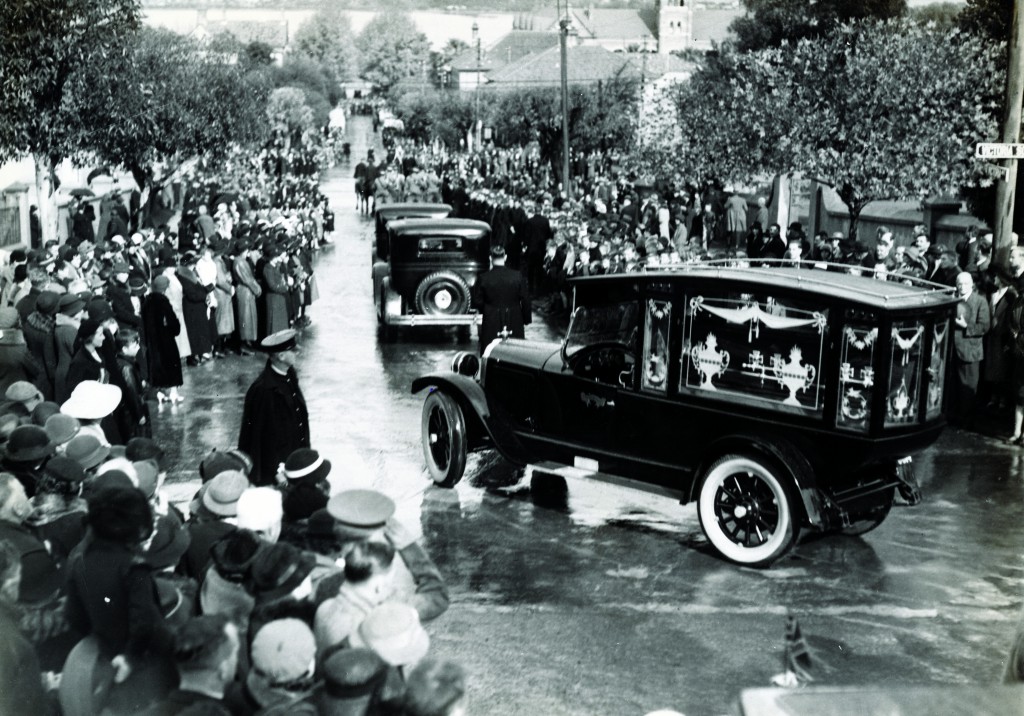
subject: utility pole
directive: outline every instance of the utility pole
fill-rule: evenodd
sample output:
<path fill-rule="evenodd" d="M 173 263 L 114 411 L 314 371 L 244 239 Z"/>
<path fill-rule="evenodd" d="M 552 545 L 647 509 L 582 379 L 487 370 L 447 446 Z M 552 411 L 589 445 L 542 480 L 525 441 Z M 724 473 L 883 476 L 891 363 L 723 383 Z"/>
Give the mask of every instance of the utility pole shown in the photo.
<path fill-rule="evenodd" d="M 1014 0 L 1014 6 L 1006 87 L 1006 110 L 1002 132 L 1002 143 L 1013 144 L 1020 142 L 1020 130 L 1022 119 L 1022 101 L 1024 101 L 1024 0 Z M 994 231 L 995 235 L 996 261 L 1005 265 L 1010 250 L 1013 246 L 1012 231 L 1018 168 L 1018 160 L 1008 158 L 1006 166 L 1007 170 L 1005 180 L 998 183 L 997 188 L 995 220 Z"/>
<path fill-rule="evenodd" d="M 567 46 L 570 22 L 567 6 L 565 16 L 559 21 L 560 33 L 561 68 L 562 133 L 563 141 L 563 187 L 567 198 L 573 197 L 570 170 L 568 104 L 567 59 Z"/>

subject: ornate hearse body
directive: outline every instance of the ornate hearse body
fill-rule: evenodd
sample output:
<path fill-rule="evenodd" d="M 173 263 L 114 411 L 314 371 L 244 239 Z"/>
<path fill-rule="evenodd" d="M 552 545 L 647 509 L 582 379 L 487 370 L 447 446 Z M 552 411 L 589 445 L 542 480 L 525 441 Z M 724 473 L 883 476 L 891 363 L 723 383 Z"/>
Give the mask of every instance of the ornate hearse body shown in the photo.
<path fill-rule="evenodd" d="M 574 310 L 562 344 L 515 339 L 497 340 L 487 347 L 478 367 L 469 355 L 459 355 L 452 371 L 419 377 L 413 384 L 414 393 L 429 388 L 423 410 L 422 437 L 427 466 L 436 484 L 453 486 L 464 472 L 467 450 L 496 449 L 514 464 L 556 462 L 697 504 L 701 527 L 716 551 L 738 563 L 763 566 L 780 557 L 794 544 L 802 529 L 860 534 L 878 525 L 887 515 L 898 493 L 912 505 L 920 500 L 910 455 L 937 439 L 945 424 L 943 406 L 955 300 L 951 290 L 921 282 L 914 285 L 803 267 L 743 267 L 709 264 L 681 266 L 677 270 L 596 277 L 574 281 Z"/>
<path fill-rule="evenodd" d="M 376 211 L 375 241 L 372 272 L 374 298 L 379 322 L 383 328 L 399 325 L 415 326 L 420 325 L 469 326 L 479 322 L 479 315 L 471 310 L 471 289 L 478 275 L 489 269 L 490 226 L 480 221 L 446 218 L 451 209 L 448 205 L 425 204 L 393 204 L 383 206 Z"/>

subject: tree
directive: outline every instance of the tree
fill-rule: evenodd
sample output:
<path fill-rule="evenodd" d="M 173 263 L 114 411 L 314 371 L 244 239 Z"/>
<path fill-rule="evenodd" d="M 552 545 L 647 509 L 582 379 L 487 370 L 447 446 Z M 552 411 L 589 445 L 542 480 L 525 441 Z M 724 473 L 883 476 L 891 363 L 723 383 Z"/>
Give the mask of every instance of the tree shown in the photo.
<path fill-rule="evenodd" d="M 949 29 L 957 25 L 963 4 L 946 1 L 944 2 L 934 2 L 930 4 L 909 9 L 908 17 L 918 23 L 932 23 L 943 29 Z"/>
<path fill-rule="evenodd" d="M 991 183 L 991 179 L 981 174 L 972 148 L 977 141 L 991 141 L 997 134 L 1002 75 L 997 68 L 1001 47 L 955 30 L 944 31 L 907 22 L 861 22 L 844 25 L 827 37 L 799 42 L 794 47 L 746 53 L 725 52 L 711 60 L 679 98 L 683 137 L 679 164 L 722 180 L 747 181 L 758 174 L 803 171 L 834 186 L 850 212 L 852 236 L 862 209 L 873 200 L 923 198 L 939 192 L 955 193 L 963 186 Z"/>
<path fill-rule="evenodd" d="M 349 15 L 331 4 L 320 9 L 297 29 L 292 47 L 294 51 L 315 60 L 328 68 L 332 76 L 340 82 L 356 78 L 359 73 L 359 60 Z"/>
<path fill-rule="evenodd" d="M 272 74 L 275 87 L 297 87 L 303 90 L 306 104 L 312 109 L 314 122 L 319 126 L 327 125 L 330 110 L 337 104 L 341 97 L 338 84 L 325 65 L 306 56 L 290 54 L 282 66 L 274 69 Z"/>
<path fill-rule="evenodd" d="M 88 68 L 75 76 L 76 85 L 69 108 L 91 120 L 83 135 L 84 146 L 104 162 L 128 168 L 142 191 L 152 183 L 156 162 L 178 162 L 198 155 L 217 161 L 234 146 L 259 146 L 267 136 L 268 124 L 264 112 L 268 90 L 246 76 L 238 65 L 225 64 L 220 53 L 205 53 L 195 41 L 167 30 L 143 28 L 131 48 L 116 57 L 116 63 Z"/>
<path fill-rule="evenodd" d="M 736 38 L 735 43 L 740 52 L 779 46 L 788 41 L 793 42 L 806 38 L 820 37 L 826 35 L 845 22 L 864 19 L 889 19 L 903 17 L 907 10 L 906 0 L 862 0 L 855 2 L 843 0 L 742 0 L 747 10 L 745 15 L 734 20 L 730 27 Z"/>
<path fill-rule="evenodd" d="M 418 76 L 424 67 L 429 66 L 430 58 L 429 42 L 426 36 L 417 30 L 415 25 L 408 15 L 397 13 L 380 13 L 370 21 L 356 39 L 356 44 L 361 56 L 361 77 L 388 91 L 401 80 Z"/>
<path fill-rule="evenodd" d="M 276 89 L 271 93 L 267 106 L 266 113 L 275 134 L 288 140 L 284 146 L 299 144 L 304 135 L 315 130 L 316 126 L 313 111 L 308 104 L 303 89 L 296 87 L 282 87 Z"/>
<path fill-rule="evenodd" d="M 966 0 L 966 4 L 959 14 L 958 19 L 961 28 L 966 31 L 979 34 L 997 42 L 1009 42 L 1012 28 L 1014 4 L 1013 0 Z"/>
<path fill-rule="evenodd" d="M 8 0 L 0 4 L 0 94 L 0 161 L 28 154 L 35 159 L 40 218 L 44 241 L 56 237 L 56 215 L 53 196 L 56 165 L 64 159 L 79 154 L 83 148 L 82 134 L 88 118 L 70 110 L 68 91 L 74 76 L 86 68 L 108 65 L 110 60 L 128 47 L 140 25 L 140 12 L 137 0 Z"/>

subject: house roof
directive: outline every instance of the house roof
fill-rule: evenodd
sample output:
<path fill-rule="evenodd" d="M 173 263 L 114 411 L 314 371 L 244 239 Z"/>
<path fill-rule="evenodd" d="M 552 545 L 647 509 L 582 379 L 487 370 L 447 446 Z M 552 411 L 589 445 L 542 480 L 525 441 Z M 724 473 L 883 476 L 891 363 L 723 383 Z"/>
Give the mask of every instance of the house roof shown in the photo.
<path fill-rule="evenodd" d="M 643 54 L 633 53 L 626 55 L 636 67 L 640 69 L 647 78 L 658 77 L 668 74 L 691 74 L 695 67 L 695 63 L 681 58 L 675 55 L 654 53 L 646 53 L 646 61 Z"/>
<path fill-rule="evenodd" d="M 629 55 L 611 52 L 599 46 L 580 46 L 567 47 L 567 74 L 569 84 L 584 84 L 617 79 L 639 80 L 642 72 Z M 561 60 L 559 47 L 553 47 L 542 52 L 530 55 L 491 73 L 488 77 L 488 85 L 495 88 L 518 85 L 547 86 L 559 86 L 561 79 Z"/>
<path fill-rule="evenodd" d="M 514 30 L 504 36 L 496 43 L 481 50 L 480 71 L 489 72 L 521 59 L 526 56 L 559 45 L 558 33 Z M 451 64 L 453 71 L 475 71 L 477 67 L 476 47 L 471 47 L 453 58 Z"/>
<path fill-rule="evenodd" d="M 589 40 L 601 40 L 624 39 L 635 40 L 645 38 L 654 39 L 654 35 L 637 10 L 625 8 L 600 8 L 586 9 L 570 8 L 572 25 L 580 37 Z M 543 8 L 536 12 L 532 29 L 537 30 L 558 31 L 560 17 L 556 8 Z"/>

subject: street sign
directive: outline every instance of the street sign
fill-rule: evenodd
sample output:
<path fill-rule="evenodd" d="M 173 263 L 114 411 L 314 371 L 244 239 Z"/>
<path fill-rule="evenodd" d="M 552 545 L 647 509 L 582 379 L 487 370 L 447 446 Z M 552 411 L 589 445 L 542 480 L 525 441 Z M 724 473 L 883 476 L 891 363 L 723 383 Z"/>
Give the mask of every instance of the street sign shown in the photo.
<path fill-rule="evenodd" d="M 986 174 L 987 174 L 992 178 L 1005 182 L 1009 182 L 1009 168 L 1007 167 L 990 164 L 982 164 L 981 166 Z"/>
<path fill-rule="evenodd" d="M 976 158 L 994 159 L 1024 159 L 1024 144 L 1020 143 L 1011 144 L 991 143 L 978 143 L 976 146 Z"/>

